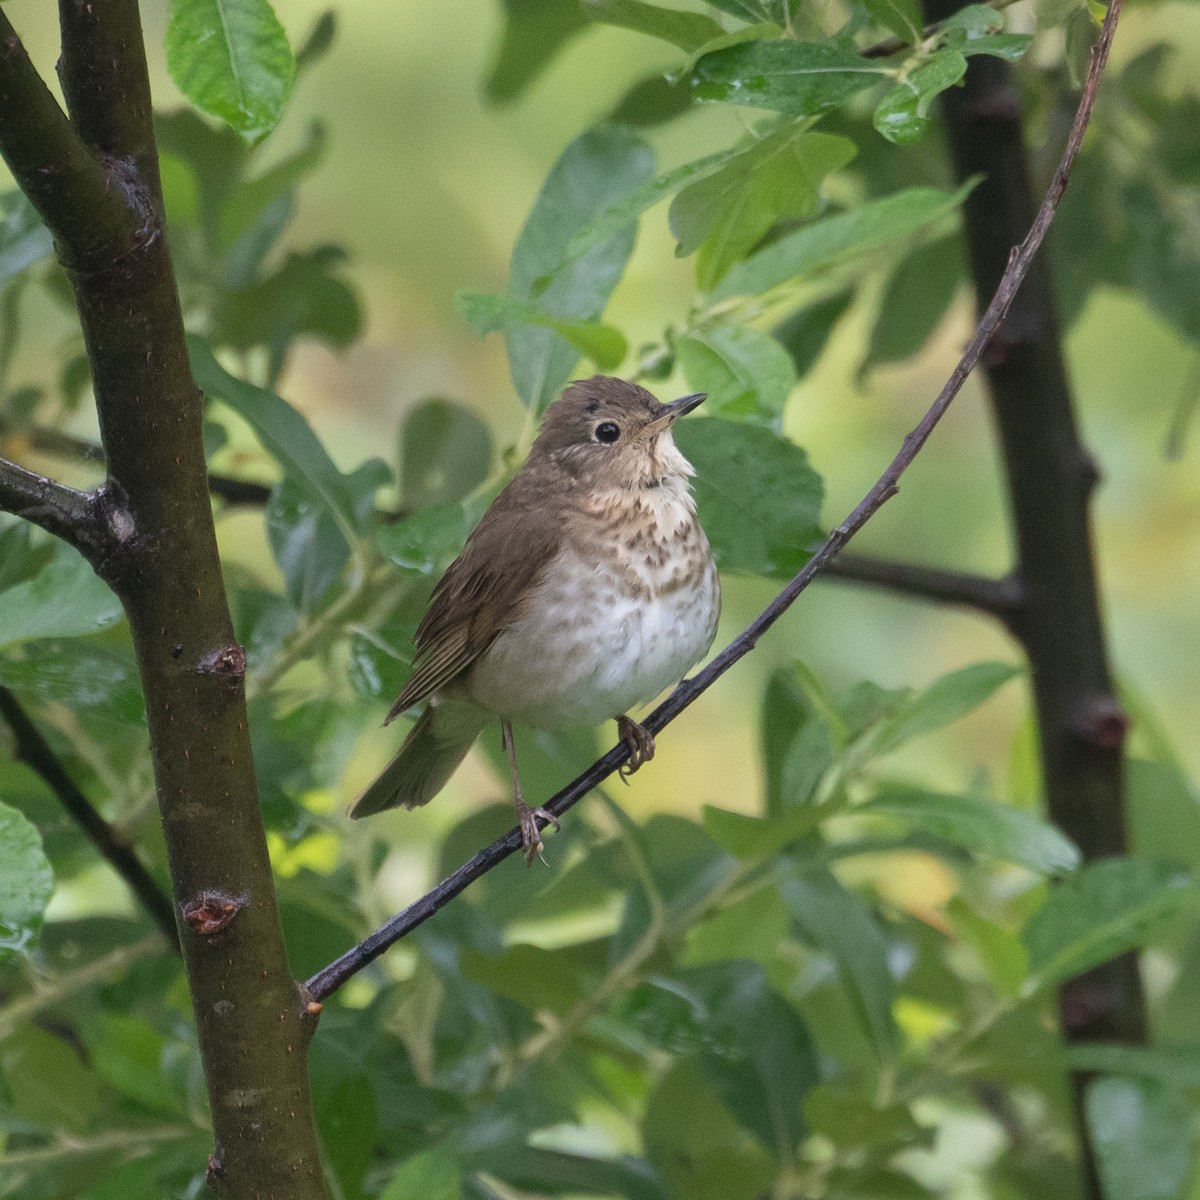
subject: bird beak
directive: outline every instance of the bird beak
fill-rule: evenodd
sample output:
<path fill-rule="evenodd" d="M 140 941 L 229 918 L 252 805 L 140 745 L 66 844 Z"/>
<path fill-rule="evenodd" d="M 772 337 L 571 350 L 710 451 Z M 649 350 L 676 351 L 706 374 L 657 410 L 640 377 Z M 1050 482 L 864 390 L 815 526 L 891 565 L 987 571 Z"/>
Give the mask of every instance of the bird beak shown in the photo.
<path fill-rule="evenodd" d="M 707 393 L 695 393 L 683 397 L 666 406 L 672 422 L 692 411 L 702 403 L 707 397 Z"/>
<path fill-rule="evenodd" d="M 707 393 L 695 393 L 683 397 L 669 404 L 665 405 L 662 414 L 645 427 L 645 433 L 656 435 L 673 424 L 676 420 L 693 410 L 707 398 Z"/>

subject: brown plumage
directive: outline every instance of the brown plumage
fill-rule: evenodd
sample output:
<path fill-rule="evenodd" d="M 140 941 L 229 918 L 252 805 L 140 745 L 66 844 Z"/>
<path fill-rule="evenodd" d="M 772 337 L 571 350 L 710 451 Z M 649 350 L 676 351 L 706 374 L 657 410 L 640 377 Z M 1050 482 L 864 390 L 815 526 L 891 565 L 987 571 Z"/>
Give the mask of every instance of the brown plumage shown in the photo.
<path fill-rule="evenodd" d="M 541 847 L 536 817 L 554 821 L 548 812 L 528 809 L 521 796 L 511 735 L 513 720 L 543 728 L 614 718 L 631 749 L 631 772 L 653 755 L 653 738 L 624 713 L 677 680 L 710 646 L 720 605 L 715 566 L 686 485 L 691 469 L 674 446 L 670 426 L 704 398 L 696 395 L 666 406 L 635 384 L 600 376 L 573 384 L 549 410 L 524 466 L 494 501 L 436 587 L 417 633 L 416 669 L 387 716 L 388 722 L 417 704 L 429 702 L 395 759 L 355 803 L 350 816 L 424 804 L 440 790 L 491 716 L 499 717 L 512 770 L 515 799 L 529 861 Z"/>

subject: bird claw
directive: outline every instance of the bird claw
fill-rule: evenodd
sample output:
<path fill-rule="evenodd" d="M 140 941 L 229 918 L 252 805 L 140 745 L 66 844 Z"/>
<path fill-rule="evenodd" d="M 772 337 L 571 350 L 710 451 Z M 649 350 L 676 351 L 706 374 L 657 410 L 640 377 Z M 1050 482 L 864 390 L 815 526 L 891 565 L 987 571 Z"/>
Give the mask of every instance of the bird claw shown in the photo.
<path fill-rule="evenodd" d="M 523 855 L 528 866 L 532 866 L 535 857 L 539 858 L 544 865 L 548 865 L 543 853 L 544 847 L 537 821 L 539 817 L 558 831 L 562 829 L 557 817 L 544 807 L 531 808 L 518 800 L 517 805 L 517 814 L 523 842 Z"/>
<path fill-rule="evenodd" d="M 620 716 L 616 718 L 619 736 L 629 749 L 629 760 L 617 770 L 623 782 L 628 783 L 628 776 L 633 774 L 654 757 L 656 748 L 653 734 L 643 726 L 626 716 Z"/>

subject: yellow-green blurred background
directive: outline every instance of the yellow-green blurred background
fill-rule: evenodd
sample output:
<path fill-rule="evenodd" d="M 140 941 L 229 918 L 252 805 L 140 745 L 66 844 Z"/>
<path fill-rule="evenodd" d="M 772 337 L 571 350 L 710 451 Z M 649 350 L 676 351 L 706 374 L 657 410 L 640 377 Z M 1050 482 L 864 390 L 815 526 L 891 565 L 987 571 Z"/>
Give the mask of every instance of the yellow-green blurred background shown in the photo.
<path fill-rule="evenodd" d="M 664 42 L 597 26 L 575 38 L 517 102 L 499 109 L 485 102 L 483 86 L 502 29 L 499 0 L 352 0 L 338 8 L 339 31 L 332 53 L 302 78 L 268 156 L 286 154 L 318 116 L 329 127 L 329 150 L 323 167 L 303 188 L 288 242 L 298 247 L 329 241 L 346 245 L 367 316 L 365 337 L 344 357 L 308 346 L 292 361 L 280 389 L 313 423 L 343 468 L 376 453 L 393 459 L 396 430 L 407 409 L 437 394 L 472 406 L 489 422 L 501 447 L 516 440 L 524 416 L 510 386 L 501 338 L 477 339 L 453 311 L 455 289 L 501 290 L 512 244 L 547 171 L 568 141 L 609 110 L 631 84 L 678 57 Z M 1083 432 L 1105 475 L 1095 508 L 1097 546 L 1116 670 L 1162 720 L 1193 776 L 1200 773 L 1197 590 L 1200 585 L 1200 426 L 1173 462 L 1164 457 L 1164 438 L 1181 397 L 1200 388 L 1200 357 L 1128 294 L 1099 293 L 1069 335 L 1067 346 Z M 619 798 L 632 809 L 755 808 L 759 794 L 756 727 L 763 684 L 773 665 L 798 656 L 835 687 L 866 677 L 886 686 L 923 685 L 949 669 L 983 658 L 1014 658 L 1015 650 L 999 629 L 982 618 L 823 581 L 812 589 L 759 647 L 662 738 L 658 759 Z M 940 386 L 970 328 L 971 306 L 965 292 L 925 354 L 903 366 L 855 379 L 856 349 L 870 328 L 869 304 L 854 309 L 788 406 L 784 429 L 809 452 L 827 484 L 826 524 L 839 521 L 871 484 Z M 998 574 L 1009 562 L 1005 508 L 981 386 L 972 380 L 893 500 L 854 544 L 857 551 Z M 898 768 L 943 786 L 962 786 L 982 769 L 1004 790 L 1024 709 L 1024 691 L 1012 685 L 968 721 L 905 752 Z M 644 218 L 636 253 L 607 315 L 636 346 L 685 316 L 692 299 L 691 262 L 675 260 L 663 206 Z M 1178 3 L 1128 11 L 1117 39 L 1117 65 L 1160 36 L 1180 48 L 1174 69 L 1182 84 L 1200 69 L 1200 6 Z M 699 110 L 651 134 L 663 168 L 728 144 L 739 114 L 714 108 Z M 500 789 L 480 761 L 457 777 L 447 797 L 424 812 L 391 818 L 399 842 L 418 842 Z M 72 333 L 66 319 L 48 304 L 13 376 L 17 382 L 51 381 L 58 345 Z M 53 9 L 43 0 L 12 0 L 4 8 L 51 80 L 56 33 Z M 222 519 L 220 531 L 226 557 L 272 572 L 259 514 L 242 512 Z M 330 809 L 341 810 L 396 744 L 393 730 L 368 732 Z M 732 637 L 775 591 L 763 581 L 730 579 L 718 646 Z M 143 5 L 159 106 L 179 103 L 162 61 L 166 4 Z M 289 0 L 276 8 L 296 45 L 325 6 L 317 0 Z M 271 466 L 246 436 L 222 466 L 269 479 Z M 74 421 L 75 432 L 91 434 L 95 424 L 86 409 Z M 1009 21 L 1029 24 L 1029 6 L 1015 5 Z M 675 380 L 656 386 L 665 399 L 683 386 Z M 937 889 L 937 880 L 917 870 L 918 887 Z"/>

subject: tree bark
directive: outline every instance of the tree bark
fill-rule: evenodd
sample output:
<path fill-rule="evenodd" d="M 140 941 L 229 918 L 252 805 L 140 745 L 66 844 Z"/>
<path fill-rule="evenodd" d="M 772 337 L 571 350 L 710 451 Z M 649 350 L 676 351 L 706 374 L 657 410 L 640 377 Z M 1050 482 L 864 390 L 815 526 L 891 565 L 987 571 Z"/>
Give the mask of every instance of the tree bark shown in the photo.
<path fill-rule="evenodd" d="M 1016 556 L 1015 575 L 1024 603 L 1009 619 L 1030 663 L 1046 804 L 1051 817 L 1079 846 L 1086 861 L 1124 853 L 1127 849 L 1122 748 L 1128 723 L 1115 694 L 1099 600 L 1090 523 L 1090 498 L 1099 475 L 1078 434 L 1047 261 L 1035 261 L 983 363 L 1006 479 Z M 957 176 L 984 176 L 965 204 L 965 230 L 978 303 L 986 303 L 1034 209 L 1022 132 L 1020 99 L 1009 67 L 999 59 L 973 57 L 963 87 L 950 89 L 941 100 Z M 1136 956 L 1129 953 L 1064 984 L 1058 1001 L 1063 1035 L 1069 1041 L 1118 1041 L 1139 1044 L 1146 1040 L 1145 1006 Z M 1073 1085 L 1087 1195 L 1101 1197 L 1094 1152 L 1081 1105 L 1085 1077 L 1076 1074 Z M 925 0 L 926 19 L 940 21 L 962 6 L 954 0 Z"/>
<path fill-rule="evenodd" d="M 145 698 L 157 791 L 170 863 L 174 901 L 211 1105 L 216 1146 L 208 1174 L 215 1190 L 230 1197 L 321 1200 L 325 1195 L 308 1090 L 305 1049 L 313 1021 L 298 996 L 284 948 L 251 759 L 243 686 L 245 654 L 235 641 L 223 583 L 207 487 L 201 431 L 202 400 L 190 372 L 176 285 L 166 238 L 140 19 L 135 0 L 90 4 L 62 0 L 60 77 L 71 115 L 66 119 L 27 58 L 6 17 L 0 11 L 0 153 L 52 232 L 71 279 L 91 366 L 108 475 L 73 531 L 59 503 L 52 530 L 79 546 L 122 601 L 130 626 Z"/>

